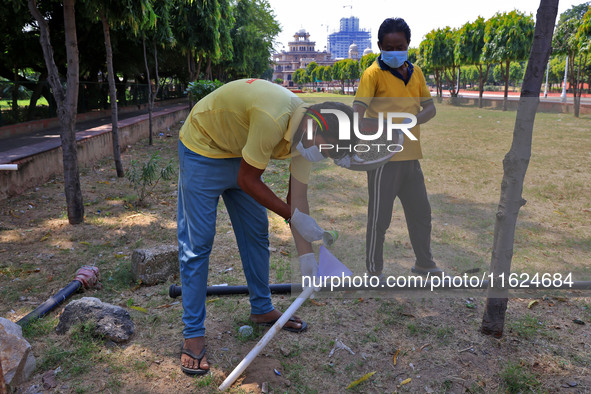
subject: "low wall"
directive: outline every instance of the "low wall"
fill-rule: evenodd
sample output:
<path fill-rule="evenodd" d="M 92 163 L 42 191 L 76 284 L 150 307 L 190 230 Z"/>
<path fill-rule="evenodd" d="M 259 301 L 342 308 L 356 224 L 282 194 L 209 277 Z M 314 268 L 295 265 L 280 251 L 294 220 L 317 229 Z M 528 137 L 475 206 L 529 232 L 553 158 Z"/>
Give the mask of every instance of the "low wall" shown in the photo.
<path fill-rule="evenodd" d="M 537 111 L 547 113 L 573 113 L 574 107 L 573 103 L 563 103 L 556 101 L 550 101 L 540 100 Z M 457 97 L 453 98 L 444 96 L 443 101 L 452 105 L 465 106 L 473 106 L 478 107 L 479 103 L 479 97 Z M 489 108 L 502 110 L 504 101 L 503 97 L 483 97 L 483 108 Z M 507 110 L 512 111 L 516 111 L 519 103 L 519 97 L 512 96 L 507 101 Z M 580 104 L 580 115 L 591 113 L 591 105 L 587 104 Z"/>
<path fill-rule="evenodd" d="M 41 149 L 25 157 L 20 158 L 11 162 L 19 165 L 18 171 L 0 171 L 0 200 L 19 194 L 29 188 L 42 184 L 57 175 L 63 174 L 62 150 L 60 146 L 45 150 Z M 76 133 L 78 162 L 80 166 L 89 165 L 105 157 L 112 156 L 112 144 L 111 125 L 104 125 Z M 142 139 L 149 137 L 149 125 L 148 114 L 119 121 L 119 139 L 122 152 L 130 145 Z M 157 133 L 164 130 L 187 117 L 190 108 L 185 104 L 153 112 L 153 132 Z"/>
<path fill-rule="evenodd" d="M 26 134 L 47 128 L 60 126 L 58 118 L 48 118 L 20 123 L 0 127 L 0 140 Z M 76 117 L 77 122 L 96 119 L 103 117 L 111 117 L 111 109 L 105 110 L 98 110 L 77 114 Z M 135 105 L 118 108 L 118 113 L 121 114 L 141 110 L 147 110 L 147 104 L 138 104 L 140 105 Z M 154 104 L 155 111 L 160 105 L 169 105 L 177 103 L 187 103 L 187 98 L 179 98 L 162 101 L 156 101 Z"/>

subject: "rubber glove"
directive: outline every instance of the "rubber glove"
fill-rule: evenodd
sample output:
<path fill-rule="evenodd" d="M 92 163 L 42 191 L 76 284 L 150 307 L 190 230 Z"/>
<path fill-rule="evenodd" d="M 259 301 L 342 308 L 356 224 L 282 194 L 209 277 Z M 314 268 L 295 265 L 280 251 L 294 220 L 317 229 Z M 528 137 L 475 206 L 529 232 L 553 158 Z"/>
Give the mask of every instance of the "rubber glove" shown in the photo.
<path fill-rule="evenodd" d="M 299 257 L 300 271 L 302 276 L 306 276 L 311 277 L 316 276 L 318 271 L 318 264 L 314 253 L 307 253 Z"/>
<path fill-rule="evenodd" d="M 351 156 L 349 155 L 347 155 L 342 158 L 338 159 L 334 159 L 334 163 L 340 167 L 349 168 L 351 164 Z"/>
<path fill-rule="evenodd" d="M 323 238 L 324 231 L 311 216 L 303 213 L 296 208 L 290 222 L 295 229 L 306 241 L 311 242 L 319 240 Z"/>

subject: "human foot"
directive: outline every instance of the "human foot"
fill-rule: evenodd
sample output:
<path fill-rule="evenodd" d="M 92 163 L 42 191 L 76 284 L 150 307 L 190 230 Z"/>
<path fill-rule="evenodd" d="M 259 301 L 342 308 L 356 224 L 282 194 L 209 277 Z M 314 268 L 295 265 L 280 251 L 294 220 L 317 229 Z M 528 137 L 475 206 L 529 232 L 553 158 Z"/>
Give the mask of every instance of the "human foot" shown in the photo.
<path fill-rule="evenodd" d="M 204 337 L 198 337 L 194 338 L 185 339 L 181 346 L 181 370 L 188 375 L 203 375 L 209 372 L 209 365 L 205 356 L 206 350 Z"/>
<path fill-rule="evenodd" d="M 266 326 L 271 326 L 282 316 L 281 312 L 276 309 L 272 311 L 264 314 L 251 314 L 250 319 L 255 323 L 259 325 Z M 307 323 L 303 321 L 297 316 L 292 316 L 285 324 L 282 328 L 287 331 L 299 333 L 305 331 L 308 327 Z"/>

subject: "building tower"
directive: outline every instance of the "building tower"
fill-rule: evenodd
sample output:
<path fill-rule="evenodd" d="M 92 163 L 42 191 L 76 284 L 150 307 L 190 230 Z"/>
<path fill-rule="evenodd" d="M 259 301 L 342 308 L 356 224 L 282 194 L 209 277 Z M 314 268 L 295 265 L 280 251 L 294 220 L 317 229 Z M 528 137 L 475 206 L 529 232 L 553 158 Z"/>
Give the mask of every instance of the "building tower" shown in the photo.
<path fill-rule="evenodd" d="M 349 46 L 348 53 L 348 58 L 358 60 L 359 58 L 358 46 L 354 43 L 353 43 Z"/>
<path fill-rule="evenodd" d="M 343 59 L 349 57 L 349 48 L 353 42 L 360 48 L 371 48 L 371 32 L 365 29 L 359 29 L 359 18 L 351 16 L 347 18 L 341 18 L 340 23 L 340 31 L 332 33 L 328 37 L 328 50 L 334 59 Z M 356 60 L 359 60 L 360 55 L 358 51 Z"/>

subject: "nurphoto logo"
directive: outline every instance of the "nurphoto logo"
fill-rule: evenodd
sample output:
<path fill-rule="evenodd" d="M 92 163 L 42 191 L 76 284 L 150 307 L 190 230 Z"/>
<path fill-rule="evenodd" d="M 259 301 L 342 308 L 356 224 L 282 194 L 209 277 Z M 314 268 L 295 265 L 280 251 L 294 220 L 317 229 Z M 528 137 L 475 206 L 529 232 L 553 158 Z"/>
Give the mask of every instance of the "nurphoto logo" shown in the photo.
<path fill-rule="evenodd" d="M 378 122 L 377 130 L 371 134 L 361 133 L 359 125 L 359 114 L 354 112 L 353 123 L 353 131 L 356 137 L 361 141 L 367 141 L 367 143 L 359 143 L 354 145 L 344 146 L 336 146 L 336 151 L 344 151 L 359 153 L 364 153 L 374 150 L 378 152 L 382 152 L 386 150 L 389 152 L 399 152 L 403 150 L 403 145 L 396 143 L 392 143 L 394 140 L 399 141 L 398 132 L 394 135 L 393 130 L 399 130 L 412 141 L 417 141 L 417 139 L 410 130 L 417 124 L 417 117 L 411 113 L 397 112 L 378 113 Z M 338 120 L 339 134 L 339 141 L 344 141 L 351 140 L 351 127 L 350 120 L 346 113 L 337 109 L 321 109 L 320 113 L 315 111 L 309 113 L 311 119 L 308 119 L 307 126 L 307 138 L 312 140 L 314 122 L 316 122 L 321 130 L 325 129 L 327 126 L 326 122 L 322 114 L 332 114 L 336 116 Z M 319 151 L 335 149 L 334 144 L 319 144 Z M 394 123 L 395 119 L 403 119 L 402 123 Z"/>

